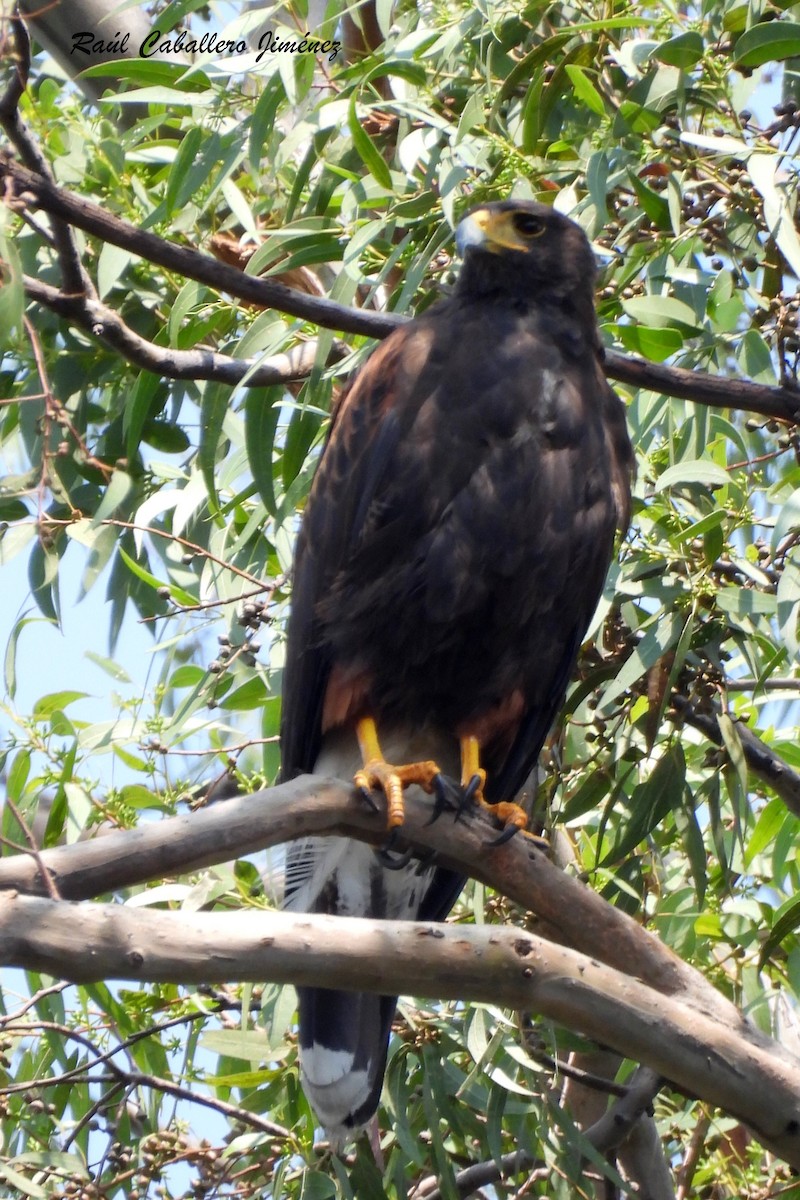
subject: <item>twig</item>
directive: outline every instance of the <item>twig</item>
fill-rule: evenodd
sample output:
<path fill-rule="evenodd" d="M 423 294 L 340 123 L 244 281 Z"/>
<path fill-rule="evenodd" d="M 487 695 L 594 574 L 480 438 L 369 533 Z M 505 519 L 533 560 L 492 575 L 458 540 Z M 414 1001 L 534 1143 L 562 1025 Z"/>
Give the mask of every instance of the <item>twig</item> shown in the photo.
<path fill-rule="evenodd" d="M 736 728 L 748 768 L 771 787 L 793 814 L 800 817 L 800 774 L 794 770 L 775 752 L 742 722 L 736 721 Z M 702 711 L 690 700 L 676 693 L 671 698 L 672 708 L 684 722 L 702 733 L 717 746 L 723 746 L 724 742 L 718 721 L 717 710 Z"/>
<path fill-rule="evenodd" d="M 27 84 L 30 67 L 30 41 L 24 23 L 16 15 L 9 21 L 16 49 L 16 69 L 7 88 L 0 101 L 0 124 L 15 147 L 34 178 L 39 178 L 56 187 L 49 165 L 35 140 L 19 116 L 18 105 Z M 93 286 L 83 267 L 70 224 L 56 213 L 53 223 L 53 237 L 61 269 L 63 286 L 70 292 L 93 294 Z"/>
<path fill-rule="evenodd" d="M 222 569 L 226 570 L 254 585 L 254 592 L 246 595 L 260 595 L 266 591 L 272 593 L 279 584 L 265 582 L 257 577 L 217 556 L 205 548 L 168 530 L 161 529 L 115 518 L 105 518 L 99 523 L 102 525 L 126 529 L 167 539 L 184 547 L 195 555 L 204 557 Z M 53 527 L 68 527 L 76 522 L 72 519 L 57 519 L 47 517 L 47 524 Z M 184 606 L 193 610 L 217 605 L 222 601 L 214 601 L 209 603 L 201 603 L 195 606 Z M 237 596 L 234 601 L 239 602 L 245 596 Z"/>
<path fill-rule="evenodd" d="M 699 1162 L 711 1124 L 711 1114 L 705 1107 L 696 1122 L 677 1175 L 677 1200 L 688 1200 L 692 1192 L 692 1183 L 695 1171 Z"/>
<path fill-rule="evenodd" d="M 0 182 L 4 182 L 13 197 L 29 196 L 28 202 L 67 222 L 164 268 L 265 308 L 274 308 L 326 328 L 381 337 L 403 322 L 402 316 L 349 308 L 326 298 L 307 295 L 278 282 L 246 274 L 204 253 L 178 245 L 124 221 L 87 200 L 55 185 L 41 175 L 18 163 L 7 154 L 0 154 Z"/>
<path fill-rule="evenodd" d="M 640 1067 L 634 1074 L 631 1083 L 620 1088 L 619 1097 L 601 1118 L 584 1131 L 584 1136 L 593 1147 L 602 1153 L 612 1151 L 627 1139 L 634 1125 L 649 1108 L 662 1083 L 661 1078 L 649 1069 Z M 522 1149 L 491 1161 L 473 1164 L 455 1175 L 456 1194 L 461 1198 L 466 1198 L 482 1187 L 503 1181 L 521 1173 L 544 1166 L 544 1161 L 526 1150 Z M 444 1200 L 435 1175 L 422 1180 L 411 1194 L 410 1200 Z M 606 1085 L 611 1081 L 603 1080 Z"/>
<path fill-rule="evenodd" d="M 518 1150 L 504 1155 L 495 1160 L 473 1164 L 455 1174 L 455 1194 L 462 1200 L 471 1195 L 482 1187 L 489 1186 L 544 1165 L 543 1160 L 534 1156 L 527 1150 Z M 442 1200 L 443 1195 L 436 1176 L 428 1176 L 419 1183 L 410 1194 L 410 1200 Z"/>
<path fill-rule="evenodd" d="M 264 387 L 283 384 L 307 378 L 318 358 L 319 340 L 313 338 L 299 343 L 286 352 L 267 357 L 232 358 L 205 346 L 184 350 L 160 346 L 142 337 L 129 327 L 115 311 L 97 299 L 83 294 L 69 294 L 24 275 L 23 283 L 27 295 L 117 351 L 133 365 L 167 378 L 179 380 L 210 380 L 233 386 L 245 380 L 248 387 Z M 327 357 L 328 364 L 341 360 L 347 352 L 345 344 L 335 340 Z"/>
<path fill-rule="evenodd" d="M 742 677 L 736 678 L 726 677 L 724 686 L 727 691 L 750 691 L 759 692 L 800 690 L 800 678 L 794 677 L 772 677 L 761 680 L 754 677 Z"/>
<path fill-rule="evenodd" d="M 0 1014 L 0 1029 L 4 1029 L 6 1025 L 20 1019 L 28 1011 L 46 997 L 62 992 L 70 986 L 69 982 L 63 980 L 55 984 L 38 990 L 29 997 L 18 1010 L 10 1014 Z"/>
<path fill-rule="evenodd" d="M 585 1135 L 597 1149 L 605 1152 L 615 1149 L 626 1140 L 637 1121 L 650 1109 L 654 1099 L 666 1081 L 659 1074 L 646 1067 L 638 1067 L 624 1091 L 600 1118 L 585 1131 Z"/>
<path fill-rule="evenodd" d="M 105 1064 L 111 1074 L 103 1078 L 105 1082 L 116 1081 L 117 1085 L 133 1087 L 148 1087 L 174 1097 L 207 1106 L 270 1135 L 288 1139 L 292 1133 L 282 1126 L 217 1098 L 203 1096 L 169 1080 L 135 1070 L 127 1070 L 113 1061 L 113 1057 L 137 1042 L 174 1026 L 196 1020 L 207 1019 L 208 1013 L 198 1012 L 180 1016 L 138 1032 L 104 1052 L 99 1051 L 89 1037 L 77 1030 L 49 1021 L 26 1022 L 18 1029 L 13 1026 L 4 1027 L 4 1032 L 29 1034 L 34 1028 L 58 1033 L 62 1037 L 78 1042 L 94 1056 L 93 1062 L 52 1077 L 8 1085 L 0 1089 L 0 1095 L 29 1090 L 33 1084 L 38 1088 L 54 1086 L 79 1080 L 98 1081 L 96 1076 L 87 1074 L 87 1065 L 92 1068 Z"/>
<path fill-rule="evenodd" d="M 6 794 L 5 801 L 15 820 L 22 830 L 28 844 L 28 848 L 25 852 L 35 861 L 46 890 L 51 899 L 57 900 L 61 898 L 54 879 L 41 857 L 41 852 L 33 833 L 14 801 Z"/>

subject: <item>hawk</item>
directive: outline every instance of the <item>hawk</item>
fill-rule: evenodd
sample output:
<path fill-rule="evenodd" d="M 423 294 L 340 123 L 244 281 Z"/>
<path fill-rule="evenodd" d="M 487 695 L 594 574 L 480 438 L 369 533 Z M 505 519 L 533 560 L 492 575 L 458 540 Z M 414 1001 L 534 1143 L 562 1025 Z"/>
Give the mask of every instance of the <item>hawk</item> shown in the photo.
<path fill-rule="evenodd" d="M 594 258 L 586 237 L 576 223 L 540 203 L 510 200 L 477 207 L 458 225 L 457 246 L 464 262 L 453 295 L 390 334 L 356 375 L 338 404 L 305 510 L 296 549 L 283 685 L 282 778 L 308 772 L 355 780 L 360 787 L 385 791 L 390 830 L 403 824 L 403 788 L 413 781 L 443 797 L 443 777 L 456 777 L 468 799 L 492 809 L 509 832 L 524 824 L 525 814 L 513 802 L 529 777 L 561 702 L 606 578 L 617 528 L 627 528 L 633 459 L 621 402 L 605 380 L 593 300 Z M 312 988 L 299 988 L 299 1036 L 302 1079 L 307 1098 L 333 1141 L 340 1144 L 369 1120 L 379 1101 L 396 998 Z M 330 838 L 294 843 L 287 855 L 287 905 L 294 910 L 393 919 L 444 920 L 465 881 L 445 868 L 398 862 L 354 839 Z"/>

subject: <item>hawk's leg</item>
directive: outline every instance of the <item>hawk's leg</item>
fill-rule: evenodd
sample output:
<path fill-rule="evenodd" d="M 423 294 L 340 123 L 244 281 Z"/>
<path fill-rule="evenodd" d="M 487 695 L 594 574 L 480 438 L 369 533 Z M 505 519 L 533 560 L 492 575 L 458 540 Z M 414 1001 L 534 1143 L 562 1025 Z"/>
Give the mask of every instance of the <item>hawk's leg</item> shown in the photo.
<path fill-rule="evenodd" d="M 428 793 L 432 793 L 436 788 L 441 775 L 440 769 L 434 760 L 401 765 L 392 765 L 385 761 L 378 739 L 375 723 L 371 717 L 364 717 L 357 722 L 356 731 L 364 766 L 354 775 L 354 782 L 368 799 L 372 788 L 379 788 L 385 793 L 387 804 L 387 828 L 391 832 L 403 825 L 405 815 L 403 793 L 404 788 L 413 784 L 420 786 Z"/>
<path fill-rule="evenodd" d="M 503 832 L 490 845 L 500 845 L 511 838 L 518 830 L 524 830 L 527 824 L 527 815 L 524 809 L 518 805 L 510 802 L 488 803 L 484 798 L 483 790 L 486 782 L 486 771 L 480 767 L 480 749 L 478 739 L 473 736 L 465 736 L 460 739 L 461 757 L 461 782 L 464 798 L 464 808 L 474 802 L 489 812 L 503 825 Z"/>

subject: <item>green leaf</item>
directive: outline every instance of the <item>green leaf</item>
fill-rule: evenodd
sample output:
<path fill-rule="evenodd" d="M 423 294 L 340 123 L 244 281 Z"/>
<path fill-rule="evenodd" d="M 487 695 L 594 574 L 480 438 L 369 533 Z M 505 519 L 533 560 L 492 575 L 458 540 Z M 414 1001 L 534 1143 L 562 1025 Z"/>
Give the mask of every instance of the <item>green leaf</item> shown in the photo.
<path fill-rule="evenodd" d="M 269 696 L 269 692 L 265 681 L 259 676 L 255 676 L 226 695 L 224 699 L 219 703 L 219 707 L 225 710 L 238 710 L 243 711 L 257 709 L 261 707 Z"/>
<path fill-rule="evenodd" d="M 718 724 L 725 748 L 729 758 L 736 772 L 743 795 L 747 795 L 748 785 L 748 769 L 741 741 L 736 724 L 727 713 L 723 712 L 718 715 Z"/>
<path fill-rule="evenodd" d="M 275 75 L 269 82 L 259 98 L 250 120 L 250 131 L 248 149 L 248 161 L 252 171 L 257 174 L 261 168 L 261 159 L 265 142 L 273 131 L 278 107 L 284 96 L 282 84 L 279 76 Z"/>
<path fill-rule="evenodd" d="M 47 1191 L 41 1186 L 15 1170 L 7 1163 L 0 1161 L 0 1175 L 14 1190 L 15 1194 L 30 1197 L 34 1200 L 47 1200 L 47 1197 L 52 1195 L 52 1191 Z"/>
<path fill-rule="evenodd" d="M 6 791 L 12 802 L 19 803 L 23 794 L 29 775 L 31 762 L 30 750 L 24 749 L 17 752 L 13 759 L 7 776 Z"/>
<path fill-rule="evenodd" d="M 164 386 L 158 376 L 148 371 L 141 371 L 138 376 L 123 411 L 123 430 L 126 440 L 126 455 L 128 459 L 133 459 L 140 443 L 142 431 L 152 408 L 156 405 L 158 394 Z"/>
<path fill-rule="evenodd" d="M 658 620 L 651 623 L 632 653 L 622 666 L 616 675 L 603 690 L 602 697 L 597 710 L 599 715 L 603 715 L 612 707 L 618 696 L 631 687 L 670 649 L 676 644 L 683 630 L 685 622 L 681 614 L 673 611 L 663 614 Z"/>
<path fill-rule="evenodd" d="M 687 31 L 673 37 L 662 43 L 652 51 L 652 57 L 659 61 L 685 70 L 691 68 L 703 57 L 704 45 L 702 35 L 696 31 Z"/>
<path fill-rule="evenodd" d="M 689 334 L 696 334 L 700 329 L 694 312 L 689 305 L 673 297 L 650 294 L 623 300 L 623 308 L 626 313 L 640 323 L 657 328 L 672 326 Z"/>
<path fill-rule="evenodd" d="M 773 950 L 800 927 L 800 896 L 793 896 L 778 909 L 772 926 L 761 950 L 759 961 L 759 970 L 767 962 Z"/>
<path fill-rule="evenodd" d="M 32 548 L 28 563 L 28 578 L 33 598 L 44 616 L 55 623 L 59 623 L 59 573 L 59 556 L 51 549 L 45 549 L 40 540 Z"/>
<path fill-rule="evenodd" d="M 760 814 L 745 848 L 745 864 L 749 867 L 753 862 L 767 847 L 772 845 L 787 820 L 793 820 L 787 813 L 785 802 L 777 795 L 766 805 Z"/>
<path fill-rule="evenodd" d="M 573 64 L 567 64 L 564 69 L 572 85 L 576 98 L 591 111 L 600 116 L 605 116 L 605 103 L 603 98 L 589 78 L 585 70 Z"/>
<path fill-rule="evenodd" d="M 27 505 L 22 501 L 16 498 L 8 498 L 0 499 L 0 522 L 11 522 L 27 519 L 30 515 Z"/>
<path fill-rule="evenodd" d="M 128 683 L 132 682 L 130 677 L 126 672 L 118 663 L 111 659 L 100 655 L 92 650 L 84 650 L 84 657 L 91 661 L 112 678 L 119 682 Z"/>
<path fill-rule="evenodd" d="M 197 158 L 203 135 L 201 127 L 193 124 L 183 135 L 176 155 L 169 173 L 165 195 L 165 203 L 168 216 L 172 214 L 176 208 L 182 206 L 209 176 L 204 162 L 199 163 L 203 174 L 198 176 L 196 172 L 191 170 Z"/>
<path fill-rule="evenodd" d="M 123 803 L 136 810 L 148 809 L 165 810 L 165 805 L 163 799 L 144 786 L 136 784 L 124 785 L 120 790 L 120 798 Z"/>
<path fill-rule="evenodd" d="M 723 611 L 733 616 L 741 617 L 759 615 L 774 616 L 777 612 L 777 598 L 774 594 L 761 592 L 755 589 L 729 586 L 720 588 L 715 597 L 717 606 Z"/>
<path fill-rule="evenodd" d="M 737 363 L 742 374 L 755 382 L 763 383 L 771 386 L 777 383 L 775 365 L 768 345 L 757 329 L 752 328 L 745 331 L 741 338 L 736 354 Z"/>
<path fill-rule="evenodd" d="M 114 515 L 125 502 L 133 489 L 133 483 L 131 477 L 125 470 L 115 470 L 112 474 L 100 504 L 92 519 L 91 528 L 97 528 L 108 518 Z"/>
<path fill-rule="evenodd" d="M 630 800 L 631 816 L 614 848 L 601 860 L 601 866 L 625 857 L 651 833 L 670 811 L 676 810 L 681 806 L 686 774 L 686 765 L 682 745 L 676 741 L 658 762 L 646 781 L 635 788 Z"/>
<path fill-rule="evenodd" d="M 0 238 L 0 346 L 8 345 L 22 332 L 25 301 L 23 286 L 23 274 L 18 253 L 10 238 L 2 234 Z"/>
<path fill-rule="evenodd" d="M 268 1061 L 273 1052 L 264 1029 L 254 1030 L 231 1029 L 229 1030 L 211 1030 L 203 1034 L 200 1039 L 202 1046 L 209 1051 L 228 1057 L 258 1064 Z"/>
<path fill-rule="evenodd" d="M 169 686 L 173 688 L 180 689 L 187 687 L 195 687 L 205 679 L 206 673 L 201 667 L 189 664 L 186 664 L 179 667 L 170 677 L 169 682 Z"/>
<path fill-rule="evenodd" d="M 186 432 L 179 426 L 169 421 L 146 418 L 141 429 L 141 439 L 149 445 L 154 448 L 168 454 L 177 454 L 184 453 L 190 446 L 190 440 Z"/>
<path fill-rule="evenodd" d="M 800 527 L 800 488 L 793 491 L 788 498 L 781 506 L 773 530 L 771 541 L 771 546 L 773 550 L 777 549 L 790 532 Z"/>
<path fill-rule="evenodd" d="M 356 105 L 356 97 L 355 92 L 351 99 L 348 110 L 348 125 L 356 151 L 369 172 L 380 185 L 388 191 L 392 190 L 392 180 L 391 173 L 387 164 L 369 135 L 359 121 Z"/>
<path fill-rule="evenodd" d="M 121 278 L 127 267 L 134 257 L 130 252 L 109 242 L 103 244 L 98 258 L 97 267 L 97 285 L 100 298 L 104 299 Z"/>
<path fill-rule="evenodd" d="M 43 696 L 36 701 L 33 707 L 33 715 L 40 719 L 47 719 L 57 710 L 63 709 L 78 700 L 87 698 L 90 693 L 75 691 L 61 691 Z"/>
<path fill-rule="evenodd" d="M 330 1200 L 337 1195 L 336 1185 L 328 1176 L 318 1171 L 307 1170 L 303 1176 L 301 1189 L 299 1195 L 299 1200 Z M 383 1194 L 383 1188 L 376 1192 L 363 1193 L 359 1194 L 374 1196 L 376 1200 L 381 1200 Z M 373 1166 L 373 1172 L 376 1176 L 380 1185 L 380 1175 Z M 358 1162 L 364 1156 L 359 1156 Z"/>
<path fill-rule="evenodd" d="M 190 607 L 194 606 L 197 602 L 197 598 L 191 594 L 171 583 L 166 583 L 158 578 L 138 563 L 120 546 L 118 552 L 123 561 L 134 576 L 155 590 L 164 587 L 168 588 L 172 599 L 179 604 Z"/>
<path fill-rule="evenodd" d="M 753 185 L 762 196 L 764 217 L 769 231 L 794 274 L 800 277 L 800 237 L 797 232 L 794 217 L 794 203 L 790 204 L 786 188 L 777 182 L 776 173 L 781 163 L 779 155 L 764 153 L 752 153 L 748 161 L 748 169 Z"/>
<path fill-rule="evenodd" d="M 249 389 L 245 401 L 245 441 L 251 472 L 267 511 L 273 516 L 276 511 L 273 462 L 275 438 L 283 390 L 277 387 Z"/>
<path fill-rule="evenodd" d="M 757 67 L 769 62 L 774 62 L 800 56 L 800 25 L 789 21 L 778 20 L 756 24 L 739 37 L 736 43 L 734 53 L 734 63 L 740 67 Z"/>
<path fill-rule="evenodd" d="M 722 467 L 715 463 L 705 460 L 686 460 L 675 464 L 664 471 L 657 480 L 653 491 L 657 494 L 671 487 L 679 487 L 686 484 L 701 484 L 708 487 L 715 487 L 727 485 L 731 482 L 728 472 Z"/>
<path fill-rule="evenodd" d="M 630 325 L 620 324 L 612 327 L 626 350 L 639 354 L 652 361 L 661 362 L 680 350 L 684 343 L 683 335 L 676 328 L 653 328 L 642 324 Z"/>
<path fill-rule="evenodd" d="M 485 98 L 483 89 L 478 88 L 470 94 L 460 116 L 454 140 L 454 144 L 458 143 L 477 125 L 483 122 Z"/>
<path fill-rule="evenodd" d="M 210 497 L 216 506 L 217 502 L 216 470 L 218 459 L 225 449 L 227 444 L 223 436 L 224 421 L 230 406 L 231 396 L 231 386 L 215 382 L 206 382 L 203 387 L 200 416 L 200 444 L 198 452 L 198 463 Z"/>
<path fill-rule="evenodd" d="M 667 231 L 671 228 L 671 219 L 669 203 L 667 198 L 649 188 L 633 171 L 629 175 L 640 204 L 645 213 L 657 228 Z"/>

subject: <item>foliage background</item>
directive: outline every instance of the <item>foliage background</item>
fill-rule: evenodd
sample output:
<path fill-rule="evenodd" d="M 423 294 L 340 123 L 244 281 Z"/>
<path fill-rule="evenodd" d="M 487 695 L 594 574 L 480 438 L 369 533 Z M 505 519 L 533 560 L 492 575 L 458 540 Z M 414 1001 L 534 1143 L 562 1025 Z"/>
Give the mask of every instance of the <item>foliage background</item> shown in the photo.
<path fill-rule="evenodd" d="M 222 234 L 257 246 L 246 270 L 280 277 L 346 305 L 406 312 L 423 310 L 453 278 L 452 227 L 474 202 L 512 195 L 553 201 L 582 225 L 603 256 L 598 311 L 607 346 L 669 364 L 772 384 L 797 379 L 800 246 L 794 224 L 799 30 L 792 7 L 716 0 L 692 7 L 443 2 L 373 6 L 381 37 L 371 49 L 329 60 L 297 55 L 198 57 L 193 67 L 150 59 L 94 69 L 110 96 L 94 108 L 47 57 L 38 56 L 20 109 L 60 185 L 157 234 L 207 251 Z M 24 845 L 26 825 L 47 845 L 175 812 L 232 772 L 243 788 L 275 779 L 285 587 L 297 517 L 312 474 L 334 391 L 373 345 L 270 310 L 261 312 L 81 233 L 81 257 L 104 300 L 140 335 L 164 350 L 208 346 L 233 357 L 272 356 L 315 338 L 316 365 L 302 383 L 263 389 L 166 378 L 139 368 L 41 303 L 25 310 L 19 272 L 58 287 L 59 269 L 41 221 L 6 212 L 0 342 L 0 552 L 6 605 L 21 606 L 5 655 L 4 851 Z M 797 430 L 788 423 L 621 387 L 640 464 L 634 517 L 551 746 L 538 802 L 565 855 L 607 899 L 640 917 L 770 1032 L 796 1045 L 798 817 L 748 769 L 737 723 L 745 724 L 791 771 L 800 769 L 797 728 L 800 488 Z M 522 1146 L 537 1158 L 526 1195 L 584 1195 L 586 1148 L 560 1098 L 558 1076 L 543 1060 L 586 1048 L 572 1035 L 544 1025 L 522 1040 L 507 1014 L 480 1006 L 403 1004 L 392 1047 L 381 1119 L 385 1171 L 363 1144 L 348 1165 L 313 1145 L 314 1122 L 298 1085 L 291 988 L 65 987 L 32 975 L 3 978 L 3 1177 L 22 1196 L 407 1196 L 432 1171 L 444 1196 L 457 1196 L 456 1171 Z M 665 1156 L 689 1195 L 776 1196 L 789 1176 L 729 1119 L 665 1089 L 655 1110 Z M 84 640 L 110 679 L 100 720 L 81 687 L 49 690 L 31 622 L 59 622 L 64 572 L 79 570 L 86 604 L 101 589 L 109 622 Z M 272 904 L 281 863 L 245 862 L 128 894 L 128 903 L 220 908 Z M 244 32 L 249 20 L 220 5 L 175 4 L 157 22 Z M 114 661 L 132 620 L 144 621 L 159 645 L 150 673 L 126 674 Z M 335 0 L 313 22 L 299 1 L 275 14 L 275 28 L 336 37 L 343 6 Z M 509 905 L 471 885 L 456 911 L 456 921 L 509 919 Z M 38 699 L 26 709 L 15 698 L 34 675 Z M 525 1173 L 495 1192 L 516 1195 Z"/>

